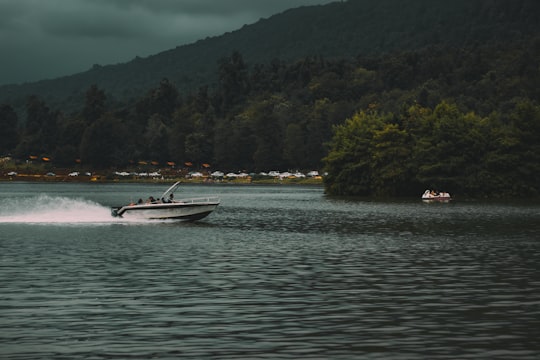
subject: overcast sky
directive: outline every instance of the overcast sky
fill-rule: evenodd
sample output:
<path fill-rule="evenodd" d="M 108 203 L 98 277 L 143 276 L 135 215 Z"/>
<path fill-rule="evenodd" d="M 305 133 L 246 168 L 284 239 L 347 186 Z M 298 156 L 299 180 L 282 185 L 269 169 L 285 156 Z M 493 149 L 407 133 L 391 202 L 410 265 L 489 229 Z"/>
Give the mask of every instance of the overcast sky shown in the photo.
<path fill-rule="evenodd" d="M 259 20 L 293 7 L 328 3 L 336 0 L 0 0 L 0 85 L 35 81 L 68 75 L 88 70 L 94 64 L 106 65 L 130 61 L 136 56 L 145 57 L 211 36 L 215 36 L 241 28 L 245 24 L 251 24 Z"/>

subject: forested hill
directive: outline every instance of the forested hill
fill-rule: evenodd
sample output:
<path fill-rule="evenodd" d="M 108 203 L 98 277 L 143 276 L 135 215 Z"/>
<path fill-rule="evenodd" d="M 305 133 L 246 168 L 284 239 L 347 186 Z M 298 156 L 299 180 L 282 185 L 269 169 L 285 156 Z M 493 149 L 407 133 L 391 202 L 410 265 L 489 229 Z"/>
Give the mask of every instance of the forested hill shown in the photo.
<path fill-rule="evenodd" d="M 29 97 L 21 91 L 18 102 L 0 102 L 0 152 L 15 170 L 25 170 L 29 160 L 43 174 L 58 167 L 85 170 L 127 169 L 142 172 L 179 164 L 230 171 L 258 172 L 279 169 L 318 169 L 329 173 L 324 178 L 327 193 L 343 195 L 418 195 L 427 188 L 443 189 L 453 194 L 540 196 L 540 146 L 537 141 L 540 136 L 540 2 L 535 0 L 507 1 L 485 0 L 428 1 L 358 0 L 292 10 L 233 32 L 122 65 L 97 67 L 85 73 L 10 89 L 27 89 Z"/>
<path fill-rule="evenodd" d="M 239 30 L 178 47 L 146 58 L 136 58 L 127 63 L 112 65 L 97 65 L 85 72 L 61 78 L 19 85 L 0 86 L 0 103 L 8 103 L 17 108 L 22 107 L 28 95 L 37 95 L 54 107 L 73 110 L 77 108 L 87 89 L 93 84 L 104 90 L 110 98 L 122 101 L 136 98 L 166 78 L 182 92 L 188 92 L 205 85 L 213 85 L 217 79 L 218 61 L 237 49 L 248 65 L 268 63 L 275 59 L 291 61 L 309 56 L 322 56 L 326 58 L 341 58 L 417 50 L 433 45 L 441 45 L 447 47 L 464 47 L 509 42 L 540 34 L 540 2 L 535 0 L 410 0 L 349 0 L 325 5 L 296 8 L 243 27 Z"/>

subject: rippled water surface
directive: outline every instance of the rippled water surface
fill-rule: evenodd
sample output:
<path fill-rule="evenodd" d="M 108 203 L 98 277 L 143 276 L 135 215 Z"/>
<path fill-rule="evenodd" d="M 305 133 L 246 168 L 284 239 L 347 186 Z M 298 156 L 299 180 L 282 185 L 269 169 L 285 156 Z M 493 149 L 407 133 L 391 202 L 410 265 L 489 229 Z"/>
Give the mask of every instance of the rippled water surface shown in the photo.
<path fill-rule="evenodd" d="M 169 359 L 182 358 L 205 359 L 354 359 L 538 359 L 540 348 L 540 203 L 459 201 L 447 204 L 426 204 L 416 199 L 386 201 L 333 199 L 325 197 L 320 187 L 198 185 L 183 187 L 184 196 L 219 195 L 223 203 L 206 219 L 195 223 L 124 220 L 110 217 L 109 207 L 143 197 L 160 195 L 169 184 L 60 184 L 0 183 L 0 359 Z"/>

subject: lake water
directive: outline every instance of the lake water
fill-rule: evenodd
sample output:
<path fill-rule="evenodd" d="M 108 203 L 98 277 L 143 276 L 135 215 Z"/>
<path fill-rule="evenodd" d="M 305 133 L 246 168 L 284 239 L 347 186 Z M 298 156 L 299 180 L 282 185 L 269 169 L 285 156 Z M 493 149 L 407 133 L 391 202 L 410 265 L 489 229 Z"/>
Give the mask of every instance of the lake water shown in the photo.
<path fill-rule="evenodd" d="M 222 202 L 218 209 L 202 221 L 191 223 L 168 221 L 128 221 L 110 216 L 109 206 L 161 194 L 169 184 L 109 184 L 15 183 L 0 183 L 0 359 L 354 359 L 538 359 L 540 352 L 540 204 L 528 202 L 486 202 L 459 200 L 446 204 L 424 204 L 418 198 L 391 201 L 333 199 L 325 196 L 321 187 L 202 185 L 185 186 L 177 197 L 219 195 Z"/>

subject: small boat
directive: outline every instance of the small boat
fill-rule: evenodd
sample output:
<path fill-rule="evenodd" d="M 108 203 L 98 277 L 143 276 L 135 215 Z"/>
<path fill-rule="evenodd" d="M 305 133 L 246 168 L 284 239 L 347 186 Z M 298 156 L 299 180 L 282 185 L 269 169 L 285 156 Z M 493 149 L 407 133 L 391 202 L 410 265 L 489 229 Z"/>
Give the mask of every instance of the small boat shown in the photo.
<path fill-rule="evenodd" d="M 166 191 L 163 194 L 159 200 L 148 201 L 145 203 L 140 202 L 136 204 L 131 204 L 123 206 L 110 208 L 112 216 L 116 217 L 152 219 L 174 219 L 192 221 L 199 220 L 209 215 L 220 203 L 219 197 L 209 197 L 191 198 L 175 200 L 173 194 L 180 185 L 180 182 L 176 182 Z"/>
<path fill-rule="evenodd" d="M 424 192 L 422 196 L 422 200 L 427 202 L 432 201 L 438 201 L 447 202 L 451 200 L 453 200 L 452 199 L 449 193 L 445 192 L 437 192 L 428 189 Z"/>

